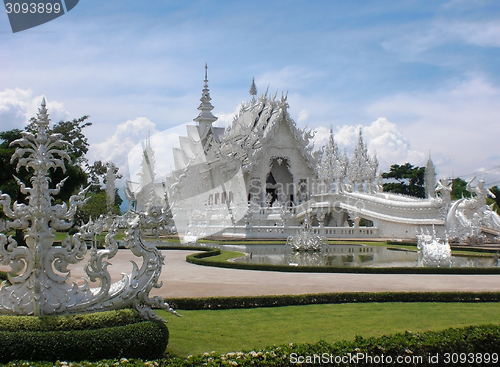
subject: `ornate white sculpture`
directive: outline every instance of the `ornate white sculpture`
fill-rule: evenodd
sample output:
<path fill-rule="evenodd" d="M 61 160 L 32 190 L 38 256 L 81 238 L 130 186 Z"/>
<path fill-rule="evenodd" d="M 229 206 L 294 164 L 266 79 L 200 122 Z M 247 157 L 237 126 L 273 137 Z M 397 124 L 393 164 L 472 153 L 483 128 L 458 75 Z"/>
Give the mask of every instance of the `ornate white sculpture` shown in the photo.
<path fill-rule="evenodd" d="M 491 207 L 486 204 L 486 198 L 489 196 L 496 197 L 493 193 L 484 187 L 484 181 L 480 180 L 475 188 L 471 184 L 475 177 L 468 182 L 466 187 L 469 192 L 475 193 L 475 197 L 466 199 L 466 198 L 459 199 L 452 204 L 447 214 L 446 229 L 450 237 L 450 241 L 468 244 L 482 244 L 488 239 L 483 232 L 484 228 L 490 233 L 496 233 L 497 237 L 500 233 L 500 217 Z"/>
<path fill-rule="evenodd" d="M 147 214 L 135 215 L 129 219 L 124 244 L 135 256 L 143 258 L 140 269 L 134 262 L 132 274 L 123 274 L 120 281 L 112 283 L 107 261 L 117 253 L 118 245 L 114 238 L 117 226 L 113 224 L 105 238 L 104 249 L 98 251 L 92 240 L 95 230 L 92 223 L 82 226 L 79 232 L 63 240 L 60 246 L 54 244 L 55 231 L 69 229 L 77 207 L 83 205 L 86 189 L 69 199 L 69 208 L 65 203 L 53 205 L 54 196 L 59 192 L 65 180 L 57 184 L 54 189 L 49 188 L 49 170 L 60 168 L 65 172 L 65 161 L 71 160 L 63 147 L 69 144 L 61 140 L 61 134 L 48 134 L 49 121 L 44 98 L 36 120 L 37 133 L 22 132 L 23 137 L 11 143 L 19 146 L 12 157 L 11 162 L 18 161 L 16 169 L 24 167 L 33 171 L 30 188 L 17 179 L 21 191 L 28 196 L 28 204 L 14 203 L 12 207 L 10 197 L 6 194 L 0 195 L 0 202 L 6 215 L 12 219 L 10 227 L 27 231 L 25 236 L 26 246 L 17 243 L 13 238 L 0 233 L 0 264 L 10 265 L 9 282 L 3 282 L 0 288 L 0 313 L 27 315 L 44 315 L 94 312 L 134 306 L 144 318 L 159 319 L 150 307 L 158 307 L 176 314 L 160 297 L 149 298 L 149 293 L 153 287 L 159 287 L 158 281 L 164 258 L 154 246 L 143 243 L 140 237 L 140 227 L 148 222 Z M 92 289 L 87 280 L 80 286 L 70 276 L 68 265 L 80 263 L 89 249 L 91 243 L 89 260 L 84 268 L 91 282 L 98 282 L 98 287 Z"/>
<path fill-rule="evenodd" d="M 327 240 L 325 237 L 316 235 L 312 233 L 310 228 L 308 216 L 306 215 L 304 220 L 303 225 L 298 234 L 294 236 L 289 236 L 287 239 L 286 245 L 290 247 L 291 250 L 296 251 L 321 251 L 323 247 L 327 244 Z"/>
<path fill-rule="evenodd" d="M 326 185 L 325 189 L 326 192 L 337 192 L 342 189 L 342 181 L 345 177 L 348 164 L 348 160 L 346 154 L 342 155 L 339 154 L 337 144 L 334 142 L 332 129 L 330 129 L 329 139 L 329 143 L 324 147 L 320 162 L 317 167 L 318 180 L 322 181 Z M 331 184 L 331 180 L 335 180 L 335 186 L 332 191 Z"/>
<path fill-rule="evenodd" d="M 421 257 L 421 261 L 422 265 L 435 265 L 439 266 L 444 265 L 451 265 L 451 248 L 448 242 L 447 235 L 444 240 L 437 237 L 436 233 L 433 229 L 433 234 L 425 233 L 421 229 L 421 233 L 417 235 L 417 240 L 418 242 L 417 247 L 420 253 Z"/>
<path fill-rule="evenodd" d="M 451 194 L 453 181 L 450 179 L 444 179 L 442 180 L 438 180 L 437 185 L 436 189 L 435 187 L 435 192 L 440 192 L 441 194 L 441 198 L 448 209 L 451 205 L 452 200 L 451 198 Z"/>
<path fill-rule="evenodd" d="M 357 191 L 372 192 L 371 184 L 376 177 L 376 173 L 378 168 L 378 161 L 375 155 L 369 158 L 367 147 L 363 141 L 361 129 L 359 129 L 358 143 L 354 151 L 353 157 L 347 167 L 346 177 L 347 181 L 347 187 L 353 191 L 356 185 Z"/>

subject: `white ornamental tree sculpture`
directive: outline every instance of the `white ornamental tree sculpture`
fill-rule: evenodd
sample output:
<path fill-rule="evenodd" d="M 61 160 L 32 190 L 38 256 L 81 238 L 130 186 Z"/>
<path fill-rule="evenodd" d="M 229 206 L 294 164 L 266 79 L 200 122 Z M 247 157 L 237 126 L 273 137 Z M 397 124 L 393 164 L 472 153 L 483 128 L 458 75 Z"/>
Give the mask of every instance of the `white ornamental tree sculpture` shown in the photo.
<path fill-rule="evenodd" d="M 86 189 L 70 198 L 68 207 L 65 203 L 53 205 L 54 195 L 58 194 L 66 179 L 58 183 L 54 188 L 50 188 L 49 170 L 65 169 L 65 161 L 71 160 L 64 149 L 68 143 L 61 140 L 61 134 L 49 134 L 47 130 L 49 122 L 44 98 L 36 120 L 37 133 L 22 132 L 23 137 L 11 143 L 18 146 L 10 162 L 17 162 L 17 172 L 22 167 L 33 172 L 30 188 L 17 179 L 21 191 L 27 196 L 28 204 L 18 203 L 11 204 L 11 198 L 6 194 L 0 195 L 0 203 L 5 214 L 11 219 L 10 227 L 26 231 L 25 239 L 26 245 L 18 244 L 14 238 L 0 234 L 0 264 L 10 266 L 9 282 L 4 281 L 0 287 L 0 314 L 43 315 L 96 312 L 133 306 L 146 319 L 160 319 L 152 310 L 153 306 L 165 309 L 176 314 L 160 297 L 149 298 L 149 293 L 153 287 L 159 287 L 158 282 L 163 262 L 163 256 L 154 246 L 143 243 L 140 237 L 141 224 L 148 222 L 147 214 L 139 214 L 129 219 L 124 244 L 136 257 L 143 257 L 140 269 L 134 261 L 132 274 L 123 274 L 121 280 L 112 284 L 107 261 L 117 253 L 118 245 L 114 238 L 117 229 L 113 224 L 105 239 L 104 249 L 98 250 L 92 241 L 93 233 L 92 223 L 82 226 L 80 232 L 68 237 L 60 245 L 54 244 L 55 230 L 64 230 L 71 227 L 73 217 L 78 207 L 83 205 Z M 87 280 L 79 286 L 71 277 L 68 265 L 81 263 L 88 250 L 91 254 L 84 270 L 92 282 L 97 282 L 98 286 L 92 289 Z"/>

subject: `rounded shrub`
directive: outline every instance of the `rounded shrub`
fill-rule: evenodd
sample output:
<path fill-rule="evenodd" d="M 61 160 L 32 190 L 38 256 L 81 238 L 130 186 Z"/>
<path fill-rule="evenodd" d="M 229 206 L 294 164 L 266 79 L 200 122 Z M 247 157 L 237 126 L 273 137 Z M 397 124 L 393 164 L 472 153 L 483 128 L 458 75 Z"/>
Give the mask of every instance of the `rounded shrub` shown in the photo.
<path fill-rule="evenodd" d="M 72 361 L 109 359 L 114 358 L 130 358 L 153 359 L 163 357 L 167 346 L 169 334 L 166 325 L 160 322 L 143 320 L 138 317 L 137 312 L 130 310 L 119 310 L 85 315 L 36 317 L 32 316 L 0 316 L 0 363 L 23 359 L 51 361 L 61 360 Z"/>

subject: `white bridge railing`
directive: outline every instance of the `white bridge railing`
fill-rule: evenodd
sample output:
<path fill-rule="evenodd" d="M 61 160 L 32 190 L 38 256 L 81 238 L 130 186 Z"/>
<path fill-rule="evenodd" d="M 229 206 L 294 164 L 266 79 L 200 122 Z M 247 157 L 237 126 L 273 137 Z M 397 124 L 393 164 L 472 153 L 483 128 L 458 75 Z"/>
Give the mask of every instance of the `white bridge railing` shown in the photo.
<path fill-rule="evenodd" d="M 218 233 L 216 236 L 245 238 L 286 238 L 289 236 L 294 236 L 299 233 L 301 226 L 236 226 L 232 227 L 229 227 Z M 357 239 L 358 238 L 376 238 L 379 236 L 377 227 L 312 227 L 311 232 L 315 234 L 327 237 L 328 239 L 345 238 Z"/>

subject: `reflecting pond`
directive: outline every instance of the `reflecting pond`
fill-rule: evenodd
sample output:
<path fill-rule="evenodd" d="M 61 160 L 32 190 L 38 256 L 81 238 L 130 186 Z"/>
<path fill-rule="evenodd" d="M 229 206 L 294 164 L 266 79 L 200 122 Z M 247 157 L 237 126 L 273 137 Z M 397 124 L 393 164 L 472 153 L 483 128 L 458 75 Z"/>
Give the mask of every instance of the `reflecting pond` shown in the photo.
<path fill-rule="evenodd" d="M 394 249 L 381 246 L 366 246 L 362 244 L 329 245 L 323 246 L 322 251 L 295 251 L 284 245 L 223 245 L 215 246 L 225 250 L 243 252 L 246 256 L 233 260 L 237 262 L 260 264 L 300 266 L 321 266 L 344 267 L 415 267 L 420 266 L 419 252 L 410 250 Z M 462 256 L 452 256 L 452 267 L 500 267 L 498 256 L 490 257 Z"/>

